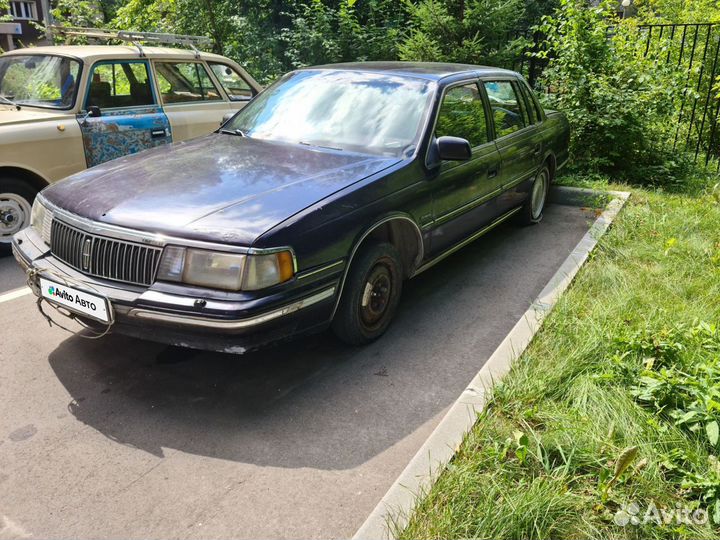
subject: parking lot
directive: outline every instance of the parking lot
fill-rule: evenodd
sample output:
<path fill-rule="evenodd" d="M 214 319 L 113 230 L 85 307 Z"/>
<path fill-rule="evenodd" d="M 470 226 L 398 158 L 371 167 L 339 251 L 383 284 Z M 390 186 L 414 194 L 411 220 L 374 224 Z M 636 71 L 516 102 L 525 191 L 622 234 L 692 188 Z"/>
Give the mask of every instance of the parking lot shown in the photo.
<path fill-rule="evenodd" d="M 325 334 L 244 356 L 186 351 L 115 335 L 91 341 L 48 326 L 35 309 L 34 297 L 27 295 L 0 303 L 0 397 L 0 537 L 156 538 L 332 538 L 352 536 L 449 407 L 585 233 L 593 216 L 575 207 L 550 206 L 541 225 L 525 228 L 506 224 L 405 285 L 399 314 L 387 335 L 366 348 L 351 349 Z M 10 256 L 0 259 L 0 293 L 22 286 L 23 277 Z"/>

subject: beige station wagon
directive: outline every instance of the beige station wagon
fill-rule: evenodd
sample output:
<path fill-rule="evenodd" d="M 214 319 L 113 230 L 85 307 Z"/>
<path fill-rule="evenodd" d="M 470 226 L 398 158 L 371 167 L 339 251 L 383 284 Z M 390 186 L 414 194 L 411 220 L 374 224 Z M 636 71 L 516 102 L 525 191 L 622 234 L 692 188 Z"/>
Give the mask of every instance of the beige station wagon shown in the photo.
<path fill-rule="evenodd" d="M 129 154 L 163 144 L 180 141 L 207 134 L 217 129 L 223 118 L 240 109 L 262 88 L 239 64 L 220 55 L 185 49 L 135 45 L 85 45 L 37 47 L 16 50 L 0 55 L 0 248 L 11 241 L 11 236 L 29 224 L 32 204 L 36 194 L 47 185 L 83 169 Z"/>

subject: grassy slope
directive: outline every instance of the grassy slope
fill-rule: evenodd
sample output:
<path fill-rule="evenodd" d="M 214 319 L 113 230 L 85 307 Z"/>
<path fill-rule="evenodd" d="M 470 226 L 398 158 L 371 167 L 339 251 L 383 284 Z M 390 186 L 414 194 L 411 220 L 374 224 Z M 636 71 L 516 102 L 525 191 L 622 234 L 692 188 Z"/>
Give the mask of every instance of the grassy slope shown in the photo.
<path fill-rule="evenodd" d="M 669 508 L 698 499 L 663 464 L 672 452 L 683 451 L 686 469 L 707 470 L 709 447 L 700 437 L 679 429 L 639 405 L 629 391 L 638 378 L 618 376 L 617 344 L 632 333 L 701 320 L 717 322 L 720 314 L 720 205 L 710 193 L 699 197 L 660 194 L 636 190 L 609 233 L 602 240 L 525 354 L 518 360 L 449 467 L 420 504 L 409 525 L 400 535 L 405 538 L 594 538 L 719 537 L 720 529 L 711 525 L 614 525 L 612 517 L 622 504 L 639 503 L 643 515 L 648 502 Z M 640 449 L 632 466 L 610 490 L 603 489 L 621 452 L 633 445 Z"/>

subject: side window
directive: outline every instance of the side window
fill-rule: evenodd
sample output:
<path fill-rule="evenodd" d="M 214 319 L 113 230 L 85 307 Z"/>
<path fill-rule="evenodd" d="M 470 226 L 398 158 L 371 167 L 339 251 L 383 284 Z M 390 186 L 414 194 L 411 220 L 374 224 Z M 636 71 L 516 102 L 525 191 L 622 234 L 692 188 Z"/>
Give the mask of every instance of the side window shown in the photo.
<path fill-rule="evenodd" d="M 249 84 L 244 80 L 240 74 L 231 67 L 227 65 L 218 63 L 209 63 L 209 65 L 217 79 L 218 79 L 231 100 L 238 101 L 248 100 L 253 97 L 254 93 Z"/>
<path fill-rule="evenodd" d="M 526 95 L 522 91 L 519 85 L 514 83 L 513 85 L 516 95 L 518 98 L 518 104 L 520 108 L 522 114 L 524 126 L 528 126 L 534 123 L 531 119 L 526 99 Z"/>
<path fill-rule="evenodd" d="M 525 99 L 524 100 L 527 105 L 527 109 L 529 113 L 530 121 L 533 124 L 537 123 L 541 120 L 541 116 L 539 116 L 534 99 L 533 100 L 532 92 L 527 85 L 521 83 L 519 85 L 522 93 Z"/>
<path fill-rule="evenodd" d="M 528 93 L 528 97 L 531 107 L 534 111 L 538 123 L 543 120 L 543 111 L 539 101 L 537 97 L 534 93 L 530 88 L 526 86 L 526 89 Z"/>
<path fill-rule="evenodd" d="M 516 89 L 511 81 L 484 81 L 493 115 L 494 124 L 497 137 L 501 137 L 512 133 L 525 127 L 525 122 L 522 109 L 520 105 L 520 97 L 516 94 Z"/>
<path fill-rule="evenodd" d="M 102 108 L 112 108 L 131 107 L 151 105 L 155 103 L 150 80 L 147 62 L 105 62 L 93 66 L 90 76 L 90 82 L 85 105 L 85 109 L 92 105 Z"/>
<path fill-rule="evenodd" d="M 196 62 L 157 62 L 155 65 L 160 92 L 164 103 L 169 104 L 187 102 L 221 100 L 222 97 L 213 83 L 203 64 Z"/>
<path fill-rule="evenodd" d="M 436 137 L 445 136 L 461 137 L 469 141 L 472 147 L 476 147 L 484 143 L 488 142 L 487 121 L 483 102 L 476 84 L 473 83 L 451 88 L 445 94 L 438 115 L 435 131 Z"/>

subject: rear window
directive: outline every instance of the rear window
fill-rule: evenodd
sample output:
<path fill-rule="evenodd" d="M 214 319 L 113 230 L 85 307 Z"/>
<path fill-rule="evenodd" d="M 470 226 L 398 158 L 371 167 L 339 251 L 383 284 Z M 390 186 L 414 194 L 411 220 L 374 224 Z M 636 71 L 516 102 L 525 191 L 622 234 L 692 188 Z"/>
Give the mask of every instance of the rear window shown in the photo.
<path fill-rule="evenodd" d="M 169 104 L 187 102 L 191 102 L 221 100 L 222 98 L 218 90 L 212 81 L 204 65 L 198 62 L 159 62 L 155 64 L 160 92 L 164 103 Z"/>
<path fill-rule="evenodd" d="M 238 72 L 228 65 L 219 63 L 208 63 L 211 69 L 231 100 L 236 101 L 243 101 L 253 98 L 254 91 Z"/>

